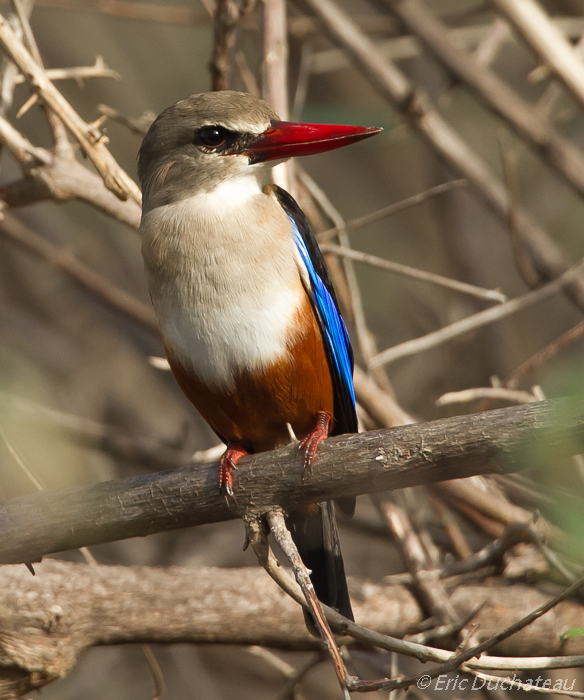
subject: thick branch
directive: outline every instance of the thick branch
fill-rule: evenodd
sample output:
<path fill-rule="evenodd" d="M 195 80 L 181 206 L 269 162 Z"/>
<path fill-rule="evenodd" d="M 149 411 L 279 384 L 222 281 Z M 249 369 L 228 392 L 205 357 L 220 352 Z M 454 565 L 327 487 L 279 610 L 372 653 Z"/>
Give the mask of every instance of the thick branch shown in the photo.
<path fill-rule="evenodd" d="M 199 464 L 172 471 L 100 483 L 92 486 L 30 495 L 6 502 L 0 510 L 0 564 L 34 561 L 49 553 L 189 526 L 232 519 L 249 512 L 264 512 L 275 505 L 287 510 L 314 502 L 482 474 L 512 472 L 523 468 L 522 456 L 527 448 L 531 457 L 538 446 L 553 451 L 555 465 L 561 464 L 560 457 L 584 452 L 584 420 L 563 402 L 542 402 L 350 436 L 346 435 L 327 440 L 321 445 L 311 473 L 303 473 L 302 458 L 297 446 L 243 458 L 234 474 L 234 498 L 231 507 L 219 494 L 216 464 Z"/>
<path fill-rule="evenodd" d="M 3 631 L 0 643 L 0 698 L 11 698 L 63 676 L 71 670 L 81 652 L 89 646 L 128 643 L 205 643 L 256 644 L 289 649 L 321 648 L 319 642 L 307 632 L 300 607 L 279 589 L 261 568 L 231 569 L 205 568 L 201 569 L 106 566 L 98 567 L 47 560 L 39 566 L 35 578 L 22 566 L 0 567 L 0 623 Z M 381 586 L 351 578 L 349 582 L 357 621 L 381 634 L 401 637 L 416 628 L 424 619 L 413 593 L 405 585 Z M 451 600 L 460 616 L 464 616 L 482 602 L 488 603 L 473 621 L 480 625 L 480 639 L 486 639 L 513 620 L 517 620 L 546 601 L 549 596 L 524 586 L 463 586 L 453 592 Z M 539 620 L 499 646 L 498 653 L 519 656 L 576 654 L 584 652 L 582 637 L 561 643 L 561 632 L 575 626 L 584 626 L 584 607 L 566 600 Z M 512 659 L 482 658 L 474 664 L 486 668 L 506 668 Z M 428 649 L 428 656 L 436 662 L 447 659 L 448 652 Z M 563 659 L 545 659 L 549 667 L 561 665 Z M 524 667 L 525 659 L 515 659 L 517 664 Z M 541 664 L 542 659 L 536 658 L 533 665 Z"/>
<path fill-rule="evenodd" d="M 55 157 L 50 162 L 37 164 L 27 168 L 25 177 L 0 187 L 0 205 L 4 207 L 20 207 L 46 200 L 61 202 L 73 199 L 89 203 L 104 213 L 113 217 L 133 229 L 137 229 L 140 222 L 141 208 L 133 199 L 121 200 L 107 188 L 101 178 L 75 159 L 59 157 Z"/>

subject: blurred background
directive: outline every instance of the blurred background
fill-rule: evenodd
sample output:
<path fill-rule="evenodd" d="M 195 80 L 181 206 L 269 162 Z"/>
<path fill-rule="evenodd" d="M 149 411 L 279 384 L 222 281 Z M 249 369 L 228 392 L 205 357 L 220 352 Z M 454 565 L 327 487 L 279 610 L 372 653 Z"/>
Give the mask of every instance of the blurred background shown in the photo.
<path fill-rule="evenodd" d="M 56 424 L 33 417 L 38 405 L 117 428 L 184 455 L 214 446 L 217 438 L 186 401 L 169 373 L 152 366 L 148 357 L 164 355 L 157 337 L 94 297 L 53 266 L 0 237 L 0 400 L 4 440 L 0 441 L 0 498 L 7 499 L 35 491 L 34 485 L 15 459 L 11 447 L 49 489 L 56 489 L 141 473 L 156 467 L 115 456 L 65 437 Z M 86 122 L 99 118 L 101 104 L 129 117 L 148 119 L 179 99 L 211 88 L 209 65 L 213 44 L 213 25 L 206 8 L 194 0 L 111 1 L 87 0 L 38 0 L 30 20 L 46 69 L 93 65 L 98 54 L 120 77 L 58 81 L 58 87 Z M 298 4 L 288 4 L 289 97 L 294 120 L 383 126 L 384 133 L 357 146 L 301 160 L 301 165 L 347 222 L 461 176 L 418 136 Z M 442 115 L 503 182 L 503 154 L 515 158 L 514 196 L 574 263 L 584 256 L 584 205 L 580 196 L 424 48 L 382 3 L 345 0 L 343 8 L 413 83 L 426 89 Z M 486 208 L 472 186 L 464 184 L 366 226 L 349 230 L 350 243 L 357 250 L 490 289 L 499 289 L 510 298 L 529 291 L 515 265 L 508 225 Z M 581 311 L 560 293 L 548 300 L 431 349 L 387 364 L 384 388 L 390 384 L 401 407 L 420 421 L 508 403 L 435 406 L 444 392 L 491 385 L 493 376 L 504 382 L 519 364 L 581 321 Z M 137 232 L 80 201 L 48 202 L 13 210 L 17 217 L 54 245 L 69 251 L 116 286 L 149 305 Z M 366 322 L 379 351 L 431 332 L 493 305 L 488 301 L 355 262 Z M 155 648 L 170 698 L 275 698 L 281 686 L 280 676 L 244 649 L 182 645 Z M 244 532 L 241 522 L 230 522 L 93 547 L 98 563 L 233 567 L 257 565 L 252 551 L 242 552 Z M 578 149 L 584 146 L 583 109 L 547 74 L 537 82 L 527 79 L 540 61 L 509 31 L 492 52 L 488 66 Z M 42 690 L 45 699 L 151 698 L 152 683 L 143 654 L 137 646 L 88 650 L 69 677 Z M 391 537 L 366 525 L 377 522 L 377 511 L 362 497 L 355 520 L 340 527 L 347 572 L 376 581 L 405 569 Z M 456 34 L 457 45 L 476 56 L 501 20 L 490 5 L 479 0 L 433 0 L 426 6 Z M 540 385 L 548 398 L 579 393 L 584 383 L 581 367 L 584 341 L 580 336 L 521 380 L 520 390 Z M 30 95 L 27 84 L 17 85 L 9 120 L 36 145 L 51 148 L 51 134 L 44 114 L 36 105 L 16 121 L 15 114 Z M 111 118 L 102 126 L 114 157 L 134 179 L 141 137 Z M 237 31 L 237 45 L 258 85 L 262 83 L 261 18 L 252 11 Z M 302 685 L 305 698 L 339 698 L 332 668 L 321 663 Z M 554 1 L 545 5 L 550 17 L 565 19 L 572 42 L 582 33 L 582 2 Z M 542 479 L 581 495 L 582 479 L 575 470 L 560 478 L 550 464 Z M 21 176 L 20 169 L 4 149 L 0 163 L 3 185 Z M 489 541 L 489 535 L 463 518 L 468 540 L 475 550 Z M 312 221 L 316 229 L 329 228 L 333 223 L 322 213 Z M 231 87 L 249 89 L 235 69 Z M 301 664 L 305 655 L 282 654 L 291 664 Z M 311 194 L 302 188 L 298 195 L 303 204 Z M 363 353 L 356 347 L 357 362 L 364 367 Z M 82 562 L 77 552 L 62 557 Z M 582 527 L 578 515 L 569 527 Z"/>

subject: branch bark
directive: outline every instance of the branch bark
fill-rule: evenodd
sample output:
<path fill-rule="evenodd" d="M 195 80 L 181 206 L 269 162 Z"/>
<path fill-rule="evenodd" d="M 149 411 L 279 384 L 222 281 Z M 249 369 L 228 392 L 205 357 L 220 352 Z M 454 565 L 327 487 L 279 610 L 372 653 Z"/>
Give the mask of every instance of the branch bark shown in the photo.
<path fill-rule="evenodd" d="M 249 513 L 263 513 L 278 505 L 286 511 L 314 502 L 483 474 L 513 472 L 522 469 L 525 449 L 533 457 L 533 449 L 553 450 L 556 469 L 562 456 L 584 452 L 584 421 L 579 411 L 570 410 L 567 402 L 541 402 L 526 405 L 355 435 L 346 435 L 329 439 L 321 445 L 311 473 L 304 473 L 301 456 L 296 445 L 243 458 L 234 474 L 235 497 L 229 505 L 221 496 L 217 484 L 217 468 L 215 463 L 186 466 L 177 470 L 100 483 L 92 486 L 30 495 L 5 502 L 0 509 L 0 564 L 36 561 L 49 553 L 185 527 L 237 518 Z"/>
<path fill-rule="evenodd" d="M 48 560 L 39 566 L 35 578 L 22 566 L 0 567 L 0 700 L 18 697 L 67 674 L 83 650 L 89 646 L 128 643 L 213 643 L 262 645 L 286 649 L 320 649 L 320 643 L 307 632 L 300 607 L 277 586 L 260 568 L 230 569 L 205 568 L 201 569 L 106 566 L 98 567 Z M 422 623 L 423 615 L 413 594 L 406 585 L 382 586 L 350 577 L 349 582 L 357 621 L 381 634 L 402 637 Z M 480 637 L 486 639 L 513 620 L 519 619 L 551 597 L 525 586 L 494 586 L 462 585 L 453 593 L 451 601 L 462 618 L 483 601 L 488 602 L 473 621 L 480 624 Z M 560 633 L 574 626 L 584 626 L 584 608 L 577 603 L 565 601 L 542 618 L 496 648 L 499 654 L 518 656 L 540 656 L 584 653 L 583 637 L 561 644 Z M 510 660 L 489 657 L 478 660 L 477 665 L 505 668 Z M 449 653 L 428 649 L 436 662 Z"/>

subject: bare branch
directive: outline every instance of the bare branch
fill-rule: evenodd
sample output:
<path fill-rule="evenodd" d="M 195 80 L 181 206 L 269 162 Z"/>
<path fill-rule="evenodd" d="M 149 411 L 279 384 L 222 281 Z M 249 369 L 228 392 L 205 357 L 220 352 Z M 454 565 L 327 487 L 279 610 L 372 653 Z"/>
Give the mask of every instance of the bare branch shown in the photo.
<path fill-rule="evenodd" d="M 121 76 L 116 70 L 108 68 L 104 62 L 103 57 L 98 55 L 93 66 L 84 66 L 56 69 L 46 69 L 45 72 L 48 79 L 52 81 L 59 80 L 72 79 L 78 81 L 82 81 L 89 78 L 110 78 L 120 82 Z M 15 84 L 20 84 L 26 82 L 26 78 L 19 73 L 14 80 Z"/>
<path fill-rule="evenodd" d="M 62 491 L 36 494 L 5 502 L 0 510 L 3 536 L 0 542 L 0 563 L 33 561 L 51 552 L 206 523 L 232 519 L 249 512 L 267 511 L 277 505 L 288 511 L 303 505 L 348 496 L 491 473 L 513 472 L 522 468 L 521 456 L 527 444 L 542 441 L 556 450 L 557 466 L 562 455 L 583 452 L 584 425 L 578 416 L 556 418 L 563 403 L 542 402 L 532 404 L 349 436 L 340 436 L 324 441 L 319 450 L 310 479 L 303 478 L 302 457 L 295 444 L 279 450 L 242 458 L 235 473 L 235 498 L 231 508 L 219 494 L 216 464 L 199 464 L 168 472 L 152 474 Z"/>
<path fill-rule="evenodd" d="M 340 44 L 372 86 L 404 116 L 410 124 L 454 170 L 468 179 L 479 196 L 506 227 L 509 219 L 509 204 L 506 190 L 488 167 L 448 124 L 438 112 L 425 91 L 413 85 L 396 66 L 385 58 L 370 39 L 362 33 L 350 17 L 331 0 L 299 0 L 302 5 L 309 7 L 320 20 L 326 32 L 335 43 Z M 547 279 L 551 279 L 567 269 L 569 264 L 563 253 L 533 221 L 523 209 L 516 207 L 516 225 L 521 230 L 524 240 L 529 240 L 540 273 Z M 579 282 L 569 287 L 569 293 L 580 307 L 584 309 L 584 286 Z"/>
<path fill-rule="evenodd" d="M 117 458 L 141 464 L 144 468 L 155 469 L 164 469 L 181 467 L 200 456 L 198 452 L 194 454 L 169 447 L 150 436 L 131 434 L 117 427 L 82 417 L 56 410 L 21 397 L 0 392 L 0 409 L 3 414 L 11 414 L 12 420 L 22 420 L 36 427 L 48 427 L 57 434 L 74 443 L 82 446 L 100 450 Z M 200 452 L 206 457 L 197 461 L 207 461 L 218 459 L 225 447 L 221 443 L 221 451 L 217 454 L 209 450 Z"/>
<path fill-rule="evenodd" d="M 540 5 L 532 0 L 494 0 L 494 5 L 509 21 L 533 51 L 537 54 L 544 64 L 552 69 L 580 104 L 584 107 L 584 62 L 581 55 L 577 53 L 552 22 Z"/>
<path fill-rule="evenodd" d="M 508 86 L 486 67 L 479 65 L 473 56 L 449 42 L 445 25 L 429 11 L 421 0 L 384 0 L 387 6 L 399 17 L 415 36 L 419 37 L 444 65 L 478 94 L 490 109 L 495 110 L 526 142 L 530 146 L 536 149 L 555 170 L 572 185 L 577 192 L 584 195 L 584 155 L 549 124 L 539 118 L 528 103 L 513 92 Z"/>
<path fill-rule="evenodd" d="M 526 360 L 510 374 L 506 384 L 511 389 L 516 387 L 524 376 L 535 369 L 555 355 L 559 351 L 584 334 L 584 321 L 581 321 L 561 336 L 550 343 Z"/>
<path fill-rule="evenodd" d="M 301 588 L 318 631 L 326 649 L 332 660 L 336 675 L 344 696 L 349 700 L 347 685 L 351 680 L 321 606 L 309 576 L 310 572 L 303 563 L 291 535 L 286 526 L 284 516 L 281 510 L 274 510 L 266 514 L 266 518 L 276 541 L 292 565 L 296 581 Z"/>
<path fill-rule="evenodd" d="M 357 398 L 372 418 L 382 427 L 392 427 L 415 423 L 415 419 L 406 412 L 401 407 L 386 391 L 382 390 L 372 378 L 363 371 L 360 367 L 356 366 L 354 370 L 354 385 Z"/>
<path fill-rule="evenodd" d="M 15 243 L 47 261 L 100 299 L 104 300 L 112 307 L 118 309 L 135 320 L 150 331 L 158 330 L 158 324 L 153 310 L 123 290 L 117 287 L 95 272 L 88 266 L 76 259 L 71 250 L 58 248 L 11 215 L 5 214 L 3 219 L 0 223 L 0 234 Z"/>
<path fill-rule="evenodd" d="M 130 197 L 139 204 L 141 200 L 140 190 L 134 182 L 117 163 L 106 147 L 103 136 L 95 131 L 91 126 L 84 122 L 48 79 L 43 71 L 18 39 L 4 17 L 0 15 L 0 46 L 28 79 L 32 88 L 63 122 L 78 141 L 102 177 L 107 187 L 122 199 Z"/>
<path fill-rule="evenodd" d="M 392 61 L 400 61 L 418 57 L 421 52 L 420 42 L 412 35 L 401 36 L 376 42 L 376 48 L 383 57 Z M 492 25 L 482 22 L 473 25 L 448 28 L 448 39 L 457 46 L 472 50 L 484 43 L 492 29 Z M 312 62 L 312 74 L 321 74 L 346 69 L 352 62 L 341 49 L 326 49 L 314 54 Z M 569 39 L 579 39 L 584 31 L 584 20 L 579 17 L 555 17 L 550 19 L 555 27 Z M 392 18 L 375 17 L 373 22 L 378 23 L 378 32 L 385 25 L 390 33 L 397 34 L 398 23 Z M 308 18 L 300 16 L 296 24 L 291 23 L 294 32 L 302 37 L 311 31 Z M 503 34 L 498 39 L 501 44 L 505 45 L 516 41 L 509 25 L 505 21 Z M 373 33 L 375 29 L 358 16 L 353 19 L 362 32 Z M 488 61 L 481 60 L 481 55 L 474 54 L 478 60 L 488 65 Z M 388 19 L 395 22 L 391 33 L 392 24 L 387 25 Z"/>
<path fill-rule="evenodd" d="M 20 674 L 0 673 L 0 696 L 21 695 L 67 674 L 83 650 L 97 644 L 144 643 L 203 643 L 258 644 L 287 649 L 318 649 L 320 642 L 308 634 L 298 605 L 269 580 L 262 569 L 166 568 L 107 566 L 95 567 L 46 559 L 38 568 L 34 578 L 20 565 L 0 567 L 0 606 L 2 610 L 4 658 L 0 669 L 20 669 Z M 583 648 L 576 638 L 563 647 L 557 631 L 584 625 L 583 606 L 564 601 L 536 624 L 524 630 L 519 646 L 510 640 L 500 647 L 504 654 L 517 649 L 525 658 L 485 656 L 467 665 L 482 670 L 509 669 L 568 668 L 584 665 L 584 656 L 548 656 L 544 654 L 578 653 Z M 448 660 L 451 652 L 400 641 L 384 635 L 401 636 L 423 619 L 418 603 L 407 586 L 382 586 L 349 578 L 350 588 L 360 594 L 354 598 L 354 609 L 358 622 L 372 627 L 375 637 L 403 653 L 437 662 Z M 506 620 L 519 618 L 550 599 L 546 595 L 525 586 L 459 586 L 452 596 L 454 605 L 464 616 L 479 603 L 487 601 L 492 612 L 479 612 L 481 629 L 487 638 Z"/>
<path fill-rule="evenodd" d="M 136 135 L 143 137 L 145 136 L 150 126 L 156 117 L 154 113 L 150 111 L 146 111 L 141 117 L 135 118 L 124 115 L 117 110 L 107 105 L 99 104 L 98 107 L 98 111 L 109 118 L 125 126 Z"/>
<path fill-rule="evenodd" d="M 468 403 L 477 400 L 486 398 L 522 404 L 534 402 L 538 400 L 534 395 L 524 391 L 516 391 L 501 387 L 479 387 L 475 388 L 443 394 L 436 402 L 436 406 L 442 406 L 461 403 Z"/>
<path fill-rule="evenodd" d="M 322 253 L 330 253 L 349 258 L 355 261 L 390 271 L 403 276 L 409 277 L 440 286 L 479 298 L 500 303 L 507 301 L 507 297 L 498 290 L 490 290 L 478 287 L 474 285 L 458 281 L 395 262 L 346 247 L 332 244 L 325 244 L 321 246 Z"/>
<path fill-rule="evenodd" d="M 216 6 L 213 20 L 214 24 L 214 39 L 213 52 L 210 67 L 213 90 L 226 90 L 231 88 L 231 63 L 232 55 L 235 44 L 235 34 L 239 22 L 244 15 L 253 9 L 254 0 L 218 0 Z"/>
<path fill-rule="evenodd" d="M 460 179 L 446 182 L 423 191 L 405 199 L 365 215 L 345 222 L 345 227 L 349 230 L 354 230 L 393 215 L 409 208 L 423 203 L 436 196 L 449 191 L 467 186 L 468 182 L 464 179 Z M 338 234 L 339 229 L 335 227 L 317 234 L 317 240 L 321 243 L 328 242 Z"/>
<path fill-rule="evenodd" d="M 381 352 L 371 360 L 371 366 L 375 367 L 395 361 L 400 358 L 409 356 L 430 349 L 461 335 L 508 316 L 554 295 L 581 275 L 584 263 L 579 263 L 553 281 L 536 290 L 528 292 L 500 305 L 496 306 L 455 322 L 439 330 L 417 339 L 410 340 Z"/>

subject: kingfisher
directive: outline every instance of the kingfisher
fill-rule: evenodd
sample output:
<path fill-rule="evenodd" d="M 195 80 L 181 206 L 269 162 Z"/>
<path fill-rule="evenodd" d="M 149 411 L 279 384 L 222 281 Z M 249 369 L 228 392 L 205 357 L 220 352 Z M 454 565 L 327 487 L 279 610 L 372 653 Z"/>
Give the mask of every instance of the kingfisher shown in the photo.
<path fill-rule="evenodd" d="M 224 91 L 191 95 L 164 110 L 152 124 L 139 150 L 138 173 L 143 194 L 142 251 L 151 295 L 169 365 L 182 391 L 227 447 L 219 463 L 218 486 L 228 498 L 233 492 L 233 469 L 243 455 L 276 449 L 290 442 L 293 434 L 300 442 L 305 468 L 309 470 L 320 442 L 329 436 L 358 431 L 353 383 L 353 356 L 350 341 L 323 256 L 303 212 L 289 193 L 274 184 L 261 185 L 270 166 L 291 157 L 321 153 L 373 136 L 380 128 L 283 122 L 267 103 L 245 92 Z M 289 513 L 287 522 L 304 564 L 312 571 L 311 578 L 318 598 L 353 621 L 333 503 L 321 503 Z M 342 498 L 336 504 L 349 516 L 354 510 L 355 498 Z"/>

